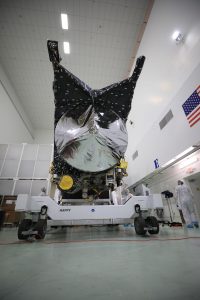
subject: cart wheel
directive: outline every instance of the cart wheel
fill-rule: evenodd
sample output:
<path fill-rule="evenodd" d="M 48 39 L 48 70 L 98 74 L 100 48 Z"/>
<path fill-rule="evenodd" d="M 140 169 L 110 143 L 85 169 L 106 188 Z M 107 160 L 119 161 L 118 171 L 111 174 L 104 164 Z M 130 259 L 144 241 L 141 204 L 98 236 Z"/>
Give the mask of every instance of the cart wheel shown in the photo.
<path fill-rule="evenodd" d="M 44 239 L 45 235 L 46 235 L 47 225 L 47 221 L 45 218 L 44 220 L 42 219 L 38 221 L 34 229 L 35 230 L 39 231 L 38 232 L 37 236 L 36 234 L 35 237 L 37 239 Z"/>
<path fill-rule="evenodd" d="M 159 224 L 157 219 L 153 216 L 148 216 L 150 217 L 147 217 L 146 221 L 147 225 L 148 225 L 155 228 L 155 229 L 148 230 L 149 233 L 152 234 L 158 234 L 159 232 Z"/>
<path fill-rule="evenodd" d="M 141 235 L 145 235 L 147 231 L 145 228 L 146 226 L 145 220 L 140 216 L 138 218 L 137 216 L 134 220 L 134 225 L 136 234 Z"/>
<path fill-rule="evenodd" d="M 18 229 L 18 239 L 20 240 L 24 240 L 28 239 L 29 236 L 27 235 L 23 235 L 22 232 L 25 231 L 29 230 L 30 229 L 32 224 L 32 220 L 28 219 L 23 219 L 20 223 Z"/>

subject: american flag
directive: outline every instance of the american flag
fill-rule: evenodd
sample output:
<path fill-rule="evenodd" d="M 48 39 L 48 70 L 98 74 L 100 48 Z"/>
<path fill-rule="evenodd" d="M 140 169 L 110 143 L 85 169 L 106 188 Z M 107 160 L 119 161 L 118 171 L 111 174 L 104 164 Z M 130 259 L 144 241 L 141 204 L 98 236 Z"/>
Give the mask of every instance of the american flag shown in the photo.
<path fill-rule="evenodd" d="M 197 88 L 191 95 L 184 103 L 182 106 L 185 114 L 189 123 L 190 127 L 194 126 L 199 120 L 200 122 L 200 84 Z"/>

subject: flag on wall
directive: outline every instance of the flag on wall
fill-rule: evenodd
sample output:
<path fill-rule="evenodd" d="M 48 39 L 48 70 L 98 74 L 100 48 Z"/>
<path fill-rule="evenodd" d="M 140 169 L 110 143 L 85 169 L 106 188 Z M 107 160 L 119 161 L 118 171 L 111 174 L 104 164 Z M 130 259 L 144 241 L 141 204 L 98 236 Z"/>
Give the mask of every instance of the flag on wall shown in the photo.
<path fill-rule="evenodd" d="M 189 123 L 190 127 L 191 127 L 194 125 L 199 121 L 200 121 L 200 84 L 197 88 L 191 95 L 184 103 L 182 106 L 185 114 Z"/>

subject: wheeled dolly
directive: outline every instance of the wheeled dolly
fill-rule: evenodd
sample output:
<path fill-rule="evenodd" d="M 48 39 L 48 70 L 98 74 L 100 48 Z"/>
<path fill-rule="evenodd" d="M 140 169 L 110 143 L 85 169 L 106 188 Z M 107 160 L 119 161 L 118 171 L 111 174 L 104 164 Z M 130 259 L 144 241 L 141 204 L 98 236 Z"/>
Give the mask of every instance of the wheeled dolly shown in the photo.
<path fill-rule="evenodd" d="M 157 234 L 159 231 L 159 225 L 157 219 L 151 215 L 151 211 L 161 206 L 161 196 L 157 194 L 146 196 L 139 196 L 127 195 L 124 204 L 120 205 L 111 205 L 107 204 L 101 205 L 60 205 L 48 196 L 40 196 L 18 195 L 15 210 L 25 212 L 26 218 L 19 224 L 18 238 L 22 240 L 27 239 L 31 236 L 35 236 L 36 239 L 41 239 L 45 238 L 47 222 L 50 227 L 54 226 L 59 227 L 81 225 L 107 225 L 112 226 L 118 224 L 130 224 L 134 223 L 136 234 L 141 235 L 145 235 L 147 231 L 151 234 Z"/>

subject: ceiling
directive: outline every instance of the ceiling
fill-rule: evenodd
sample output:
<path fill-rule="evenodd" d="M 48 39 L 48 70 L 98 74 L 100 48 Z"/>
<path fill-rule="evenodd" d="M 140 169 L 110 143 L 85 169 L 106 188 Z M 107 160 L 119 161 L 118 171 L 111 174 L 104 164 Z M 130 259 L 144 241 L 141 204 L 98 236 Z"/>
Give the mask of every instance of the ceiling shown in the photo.
<path fill-rule="evenodd" d="M 45 0 L 0 0 L 0 36 L 1 40 L 0 53 L 0 62 L 10 81 L 34 129 L 52 129 L 54 109 L 52 88 L 53 70 L 48 58 L 46 43 L 47 39 L 59 41 L 60 52 L 63 65 L 91 87 L 97 89 L 128 77 L 132 66 L 136 50 L 142 35 L 142 30 L 146 24 L 146 17 L 149 10 L 150 0 Z M 68 13 L 69 29 L 64 31 L 61 27 L 60 12 Z M 62 41 L 70 41 L 71 54 L 67 55 L 63 53 Z"/>

